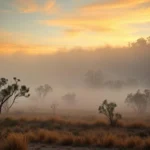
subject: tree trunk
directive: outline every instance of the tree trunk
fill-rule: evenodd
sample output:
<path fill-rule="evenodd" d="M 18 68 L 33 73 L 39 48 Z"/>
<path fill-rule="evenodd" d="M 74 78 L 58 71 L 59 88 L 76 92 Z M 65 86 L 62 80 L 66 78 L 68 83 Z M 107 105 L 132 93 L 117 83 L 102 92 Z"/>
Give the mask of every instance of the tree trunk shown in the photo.
<path fill-rule="evenodd" d="M 115 126 L 115 120 L 114 119 L 110 117 L 109 119 L 110 123 L 111 126 Z"/>
<path fill-rule="evenodd" d="M 0 106 L 0 115 L 2 112 L 2 106 Z"/>

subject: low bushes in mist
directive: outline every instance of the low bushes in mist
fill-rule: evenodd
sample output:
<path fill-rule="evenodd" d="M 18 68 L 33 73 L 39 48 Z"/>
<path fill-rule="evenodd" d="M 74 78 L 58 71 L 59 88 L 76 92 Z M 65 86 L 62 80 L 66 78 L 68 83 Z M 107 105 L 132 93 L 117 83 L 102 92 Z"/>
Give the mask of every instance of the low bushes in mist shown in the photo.
<path fill-rule="evenodd" d="M 52 87 L 50 85 L 46 84 L 44 85 L 42 85 L 36 88 L 35 90 L 38 97 L 40 101 L 41 103 L 43 99 L 44 100 L 48 94 L 48 93 L 53 91 Z"/>
<path fill-rule="evenodd" d="M 107 122 L 104 120 L 95 120 L 91 122 L 90 121 L 78 120 L 66 120 L 59 118 L 55 117 L 57 118 L 42 119 L 34 118 L 22 118 L 18 119 L 12 118 L 8 118 L 0 119 L 1 125 L 0 123 L 0 128 L 7 130 L 8 129 L 13 132 L 14 131 L 18 132 L 22 132 L 39 129 L 39 128 L 43 129 L 56 130 L 84 130 L 93 129 L 95 128 L 108 126 Z M 8 132 L 6 131 L 6 135 Z"/>
<path fill-rule="evenodd" d="M 85 75 L 85 83 L 87 86 L 87 87 L 95 89 L 102 88 L 107 88 L 113 90 L 111 89 L 115 89 L 117 90 L 129 87 L 134 87 L 138 86 L 138 80 L 137 80 L 133 78 L 128 78 L 125 80 L 117 79 L 119 80 L 105 79 L 105 77 L 104 72 L 98 69 L 99 70 L 91 70 L 87 71 L 87 73 Z"/>
<path fill-rule="evenodd" d="M 132 93 L 128 94 L 125 100 L 125 103 L 132 108 L 134 108 L 132 109 L 140 115 L 143 115 L 146 111 L 150 101 L 150 91 L 149 89 L 145 89 L 142 93 L 139 89 L 136 93 Z"/>
<path fill-rule="evenodd" d="M 6 117 L 8 118 L 2 118 L 0 119 L 1 125 L 0 123 L 0 128 L 4 129 L 17 130 L 19 133 L 19 128 L 20 130 L 20 132 L 25 131 L 33 130 L 41 128 L 41 129 L 58 130 L 75 130 L 73 129 L 80 130 L 85 130 L 102 128 L 105 127 L 110 128 L 112 127 L 108 125 L 110 124 L 104 119 L 95 119 L 91 121 L 83 120 L 66 120 L 62 118 L 57 117 L 53 118 L 32 118 L 28 117 L 20 118 Z M 150 128 L 150 122 L 147 122 L 143 120 L 132 121 L 120 120 L 122 121 L 118 121 L 115 127 L 122 128 L 141 129 L 139 128 L 145 129 Z"/>
<path fill-rule="evenodd" d="M 99 113 L 104 114 L 107 118 L 109 122 L 110 125 L 112 126 L 116 126 L 118 122 L 122 117 L 122 115 L 118 113 L 116 113 L 114 112 L 116 107 L 117 107 L 117 104 L 112 102 L 108 103 L 107 100 L 104 100 L 102 104 L 100 105 L 98 111 L 99 109 Z"/>
<path fill-rule="evenodd" d="M 66 103 L 71 104 L 71 105 L 76 103 L 76 94 L 74 93 L 69 93 L 65 94 L 63 97 L 62 95 L 62 101 L 63 99 Z"/>

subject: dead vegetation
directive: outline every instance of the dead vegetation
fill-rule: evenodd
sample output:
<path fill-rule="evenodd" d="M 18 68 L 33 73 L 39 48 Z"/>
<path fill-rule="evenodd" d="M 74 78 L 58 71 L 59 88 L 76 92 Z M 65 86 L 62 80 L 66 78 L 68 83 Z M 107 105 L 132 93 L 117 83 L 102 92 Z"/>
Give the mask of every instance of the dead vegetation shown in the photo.
<path fill-rule="evenodd" d="M 11 133 L 9 136 L 8 134 L 8 136 L 4 141 L 2 147 L 3 150 L 27 150 L 28 148 L 28 144 L 26 136 L 22 134 Z"/>
<path fill-rule="evenodd" d="M 87 119 L 83 120 L 69 119 L 64 119 L 63 117 L 47 118 L 37 118 L 23 117 L 19 118 L 13 117 L 0 117 L 0 135 L 1 141 L 3 141 L 1 145 L 4 150 L 27 150 L 28 145 L 35 143 L 41 143 L 50 145 L 71 146 L 86 146 L 112 148 L 127 148 L 144 149 L 142 148 L 150 149 L 150 123 L 143 120 L 139 121 L 129 121 L 123 120 L 125 121 L 118 122 L 117 126 L 113 127 L 109 126 L 106 120 L 101 119 L 97 120 Z"/>
<path fill-rule="evenodd" d="M 130 136 L 124 133 L 120 134 L 108 133 L 103 132 L 98 134 L 92 133 L 83 133 L 79 135 L 74 135 L 73 133 L 69 132 L 50 131 L 50 130 L 39 129 L 37 132 L 30 131 L 23 134 L 17 133 L 11 133 L 5 140 L 3 147 L 4 150 L 27 150 L 28 145 L 28 141 L 30 143 L 38 143 L 51 144 L 65 146 L 81 146 L 85 147 L 88 146 L 99 147 L 104 148 L 102 147 L 109 148 L 135 148 L 137 149 L 150 148 L 150 138 L 148 137 L 144 138 L 137 136 Z"/>

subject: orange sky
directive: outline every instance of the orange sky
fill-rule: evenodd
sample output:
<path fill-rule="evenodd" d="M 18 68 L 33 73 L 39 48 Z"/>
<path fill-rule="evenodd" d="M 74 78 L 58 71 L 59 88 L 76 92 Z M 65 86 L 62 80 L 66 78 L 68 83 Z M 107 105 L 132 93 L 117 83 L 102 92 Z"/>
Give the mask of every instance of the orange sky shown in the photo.
<path fill-rule="evenodd" d="M 141 37 L 146 37 L 150 35 L 150 0 L 68 0 L 70 1 L 64 0 L 6 0 L 4 1 L 0 1 L 0 17 L 1 21 L 0 26 L 0 53 L 6 53 L 23 52 L 25 53 L 36 54 L 53 53 L 57 51 L 63 51 L 64 49 L 68 49 L 76 47 L 94 47 L 103 46 L 108 44 L 114 46 L 119 46 L 126 45 L 130 42 L 135 40 Z"/>

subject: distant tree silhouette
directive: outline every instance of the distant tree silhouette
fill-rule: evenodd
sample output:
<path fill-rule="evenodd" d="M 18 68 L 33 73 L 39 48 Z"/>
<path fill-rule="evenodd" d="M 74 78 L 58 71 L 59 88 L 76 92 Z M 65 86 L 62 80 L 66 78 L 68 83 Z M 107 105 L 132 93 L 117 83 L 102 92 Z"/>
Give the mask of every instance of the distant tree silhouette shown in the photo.
<path fill-rule="evenodd" d="M 120 89 L 124 87 L 125 83 L 124 81 L 120 80 L 109 80 L 104 83 L 105 87 L 111 88 L 114 89 Z"/>
<path fill-rule="evenodd" d="M 76 101 L 76 94 L 74 93 L 69 93 L 65 94 L 63 97 L 62 95 L 62 100 L 66 101 L 68 104 L 74 104 Z"/>
<path fill-rule="evenodd" d="M 128 103 L 126 104 L 134 109 L 134 111 L 135 111 L 140 114 L 144 113 L 145 111 L 146 113 L 147 106 L 150 101 L 150 90 L 146 89 L 146 91 L 145 89 L 142 93 L 139 89 L 136 93 L 132 93 L 128 94 L 127 98 L 125 99 L 125 103 Z"/>
<path fill-rule="evenodd" d="M 52 112 L 55 117 L 56 113 L 58 105 L 56 102 L 53 102 L 51 105 Z"/>
<path fill-rule="evenodd" d="M 98 111 L 99 109 L 99 113 L 104 114 L 108 119 L 111 126 L 115 126 L 117 124 L 118 120 L 122 119 L 122 115 L 118 113 L 116 113 L 114 112 L 116 107 L 117 107 L 117 104 L 112 102 L 108 103 L 107 99 L 106 101 L 105 99 L 101 105 L 100 104 Z"/>
<path fill-rule="evenodd" d="M 150 44 L 150 36 L 148 37 L 147 38 L 147 43 Z"/>
<path fill-rule="evenodd" d="M 12 106 L 13 106 L 16 101 L 17 98 L 22 97 L 28 97 L 30 96 L 29 92 L 29 88 L 28 88 L 24 85 L 19 86 L 21 85 L 19 85 L 20 81 L 20 79 L 18 79 L 15 77 L 13 78 L 14 82 L 15 83 L 10 84 L 8 83 L 8 79 L 4 78 L 1 78 L 0 81 L 0 113 L 2 113 L 2 108 L 5 106 L 6 111 L 8 112 Z"/>
<path fill-rule="evenodd" d="M 37 94 L 40 99 L 40 100 L 44 100 L 48 93 L 53 91 L 52 87 L 50 85 L 46 84 L 44 85 L 42 85 L 36 88 L 35 90 Z"/>
<path fill-rule="evenodd" d="M 137 41 L 132 43 L 131 44 L 132 47 L 143 47 L 147 45 L 149 41 L 149 38 L 145 39 L 144 38 L 141 38 L 137 39 Z"/>
<path fill-rule="evenodd" d="M 89 87 L 93 88 L 97 88 L 103 86 L 103 81 L 104 79 L 103 74 L 101 70 L 96 71 L 92 70 L 89 70 L 85 75 L 85 81 Z"/>

